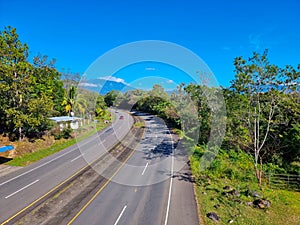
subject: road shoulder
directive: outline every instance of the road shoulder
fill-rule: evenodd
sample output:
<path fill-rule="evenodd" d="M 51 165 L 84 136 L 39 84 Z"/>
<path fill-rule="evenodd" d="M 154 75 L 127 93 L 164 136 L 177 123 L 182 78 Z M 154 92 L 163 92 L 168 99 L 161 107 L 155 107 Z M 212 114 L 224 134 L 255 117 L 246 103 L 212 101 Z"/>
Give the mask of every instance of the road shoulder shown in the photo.
<path fill-rule="evenodd" d="M 7 165 L 0 165 L 0 177 L 1 177 L 16 171 L 24 167 L 11 166 Z"/>
<path fill-rule="evenodd" d="M 194 225 L 199 224 L 199 219 L 196 198 L 194 190 L 194 181 L 191 170 L 189 164 L 189 158 L 183 145 L 182 141 L 178 140 L 178 143 L 175 150 L 175 155 L 174 168 L 175 168 L 173 176 L 173 185 L 171 202 L 170 213 L 168 224 L 177 225 Z"/>

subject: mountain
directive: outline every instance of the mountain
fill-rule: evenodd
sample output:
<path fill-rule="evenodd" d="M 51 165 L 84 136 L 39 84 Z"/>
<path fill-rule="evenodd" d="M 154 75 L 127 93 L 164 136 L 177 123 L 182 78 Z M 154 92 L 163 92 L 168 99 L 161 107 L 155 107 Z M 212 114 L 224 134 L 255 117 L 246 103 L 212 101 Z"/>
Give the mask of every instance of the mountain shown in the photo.
<path fill-rule="evenodd" d="M 108 80 L 100 79 L 95 79 L 85 82 L 81 82 L 79 85 L 80 88 L 86 89 L 91 91 L 98 92 L 102 95 L 104 95 L 109 92 L 113 90 L 119 91 L 123 93 L 124 93 L 130 90 L 134 90 L 136 88 L 133 88 L 126 84 L 125 83 Z"/>

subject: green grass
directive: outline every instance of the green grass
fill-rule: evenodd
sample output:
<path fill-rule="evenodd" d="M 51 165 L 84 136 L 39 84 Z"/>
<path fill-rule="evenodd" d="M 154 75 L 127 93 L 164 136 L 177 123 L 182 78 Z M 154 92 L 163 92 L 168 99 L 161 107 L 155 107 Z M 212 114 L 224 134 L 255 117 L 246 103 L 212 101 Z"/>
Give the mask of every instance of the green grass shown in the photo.
<path fill-rule="evenodd" d="M 110 124 L 106 124 L 98 123 L 100 124 L 96 124 L 96 129 L 93 129 L 73 139 L 60 141 L 55 142 L 51 147 L 45 148 L 41 148 L 31 153 L 24 154 L 23 156 L 19 156 L 14 158 L 10 161 L 6 163 L 5 164 L 5 165 L 16 166 L 25 166 L 37 161 L 41 160 L 41 159 L 60 151 L 77 143 L 91 136 L 97 132 L 98 131 L 103 129 Z"/>
<path fill-rule="evenodd" d="M 246 153 L 227 152 L 221 151 L 212 164 L 210 168 L 205 171 L 199 171 L 199 160 L 204 150 L 199 147 L 191 158 L 191 166 L 196 182 L 196 193 L 199 206 L 199 213 L 204 223 L 208 225 L 217 224 L 205 216 L 210 212 L 215 212 L 221 219 L 220 224 L 228 224 L 230 220 L 234 220 L 232 224 L 259 225 L 280 225 L 285 224 L 294 225 L 299 224 L 300 218 L 300 193 L 286 190 L 274 190 L 264 186 L 259 187 L 256 181 L 253 171 L 253 166 L 250 158 Z M 247 202 L 253 202 L 254 198 L 245 194 L 245 190 L 254 190 L 271 202 L 271 207 L 267 209 L 259 209 L 248 205 Z M 234 196 L 232 195 L 226 196 L 222 193 L 227 185 L 241 192 L 240 196 Z"/>
<path fill-rule="evenodd" d="M 44 149 L 40 149 L 34 152 L 25 154 L 26 155 L 16 157 L 12 160 L 4 164 L 14 166 L 25 166 L 37 161 L 45 157 L 46 157 L 73 145 L 77 143 L 77 140 L 75 139 L 71 139 L 73 140 L 68 140 L 64 142 L 56 143 L 54 143 L 51 147 Z"/>
<path fill-rule="evenodd" d="M 145 123 L 143 122 L 138 122 L 134 124 L 134 127 L 141 128 L 145 128 Z"/>

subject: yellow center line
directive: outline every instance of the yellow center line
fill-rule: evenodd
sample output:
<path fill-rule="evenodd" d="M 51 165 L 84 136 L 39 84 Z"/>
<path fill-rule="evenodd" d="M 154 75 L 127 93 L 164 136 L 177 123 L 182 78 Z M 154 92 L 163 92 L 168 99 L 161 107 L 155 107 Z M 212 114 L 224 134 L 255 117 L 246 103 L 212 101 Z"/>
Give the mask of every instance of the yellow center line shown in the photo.
<path fill-rule="evenodd" d="M 60 187 L 77 175 L 88 167 L 95 162 L 105 154 L 108 153 L 105 151 L 96 159 L 91 163 L 87 165 L 82 168 L 77 172 L 70 177 L 65 180 L 56 186 L 51 189 L 43 195 L 25 207 L 3 222 L 0 225 L 4 225 L 8 223 L 8 222 L 12 220 L 25 211 L 41 200 Z M 114 148 L 117 148 L 120 144 L 119 142 Z M 124 161 L 127 162 L 127 161 L 129 158 Z M 123 165 L 122 163 L 121 168 Z M 132 155 L 131 153 L 130 157 Z M 114 173 L 113 177 L 115 175 Z M 144 134 L 143 132 L 143 134 L 142 137 Z"/>
<path fill-rule="evenodd" d="M 91 164 L 87 165 L 82 168 L 77 172 L 67 179 L 56 186 L 54 187 L 46 193 L 39 198 L 34 201 L 30 204 L 25 207 L 21 210 L 6 220 L 0 225 L 4 225 L 16 217 L 29 208 L 48 195 L 52 192 L 54 191 L 70 180 L 81 172 L 85 169 L 90 166 L 90 165 Z M 91 163 L 92 165 L 95 162 L 105 154 L 107 152 L 103 152 L 98 158 Z"/>
<path fill-rule="evenodd" d="M 135 147 L 128 157 L 125 160 L 121 165 L 115 172 L 105 183 L 93 196 L 81 209 L 69 222 L 68 225 L 72 224 L 79 216 L 92 202 L 102 191 L 111 181 L 113 177 L 117 175 L 117 174 L 125 164 L 131 157 L 134 153 L 136 151 L 136 147 Z M 145 131 L 144 133 L 145 129 L 144 130 L 142 136 L 143 138 Z"/>

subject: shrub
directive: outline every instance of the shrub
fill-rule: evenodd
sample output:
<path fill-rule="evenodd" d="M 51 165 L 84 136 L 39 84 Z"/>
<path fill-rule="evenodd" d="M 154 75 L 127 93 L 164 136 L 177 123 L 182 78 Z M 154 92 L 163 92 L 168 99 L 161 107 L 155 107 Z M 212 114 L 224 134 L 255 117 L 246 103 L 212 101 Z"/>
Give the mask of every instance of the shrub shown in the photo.
<path fill-rule="evenodd" d="M 55 141 L 56 140 L 60 140 L 61 138 L 68 139 L 71 137 L 72 129 L 68 128 L 64 128 L 61 132 L 57 133 L 54 134 Z"/>

